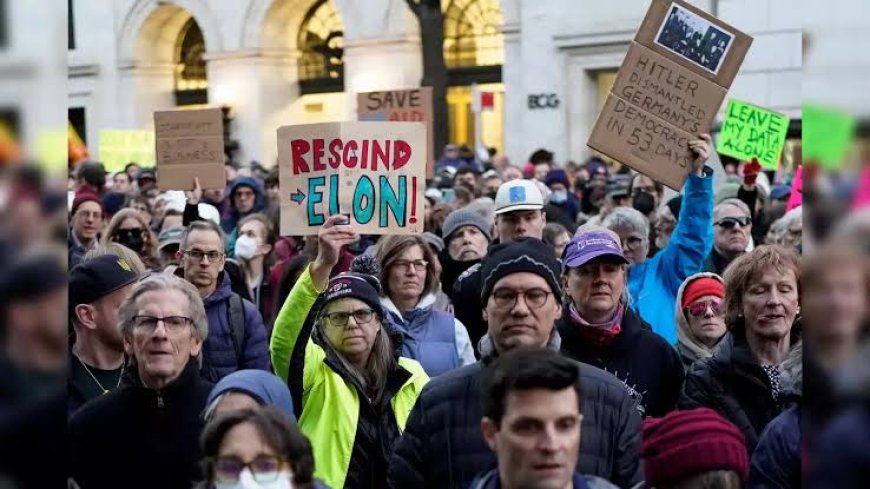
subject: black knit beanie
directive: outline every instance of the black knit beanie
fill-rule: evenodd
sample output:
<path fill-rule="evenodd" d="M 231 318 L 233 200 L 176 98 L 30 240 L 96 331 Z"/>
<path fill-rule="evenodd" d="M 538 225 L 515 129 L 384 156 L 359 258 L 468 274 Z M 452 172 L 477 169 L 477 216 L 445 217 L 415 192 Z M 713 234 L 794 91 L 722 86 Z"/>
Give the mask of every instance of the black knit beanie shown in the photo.
<path fill-rule="evenodd" d="M 556 300 L 561 304 L 562 294 L 559 279 L 561 267 L 553 252 L 552 248 L 536 238 L 520 238 L 509 242 L 492 246 L 489 250 L 481 266 L 482 289 L 481 293 L 482 303 L 486 304 L 495 284 L 502 278 L 513 273 L 527 272 L 539 275 L 547 281 Z"/>

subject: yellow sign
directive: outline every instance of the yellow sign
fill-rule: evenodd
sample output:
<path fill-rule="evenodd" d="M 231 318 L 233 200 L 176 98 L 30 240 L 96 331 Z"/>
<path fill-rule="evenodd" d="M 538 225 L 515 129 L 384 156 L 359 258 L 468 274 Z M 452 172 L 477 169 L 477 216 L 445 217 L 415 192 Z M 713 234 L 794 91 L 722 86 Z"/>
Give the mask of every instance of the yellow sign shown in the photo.
<path fill-rule="evenodd" d="M 153 167 L 155 162 L 155 147 L 154 132 L 149 130 L 104 130 L 99 132 L 99 161 L 103 163 L 107 171 L 123 171 L 125 166 L 131 162 L 137 163 L 140 167 Z"/>

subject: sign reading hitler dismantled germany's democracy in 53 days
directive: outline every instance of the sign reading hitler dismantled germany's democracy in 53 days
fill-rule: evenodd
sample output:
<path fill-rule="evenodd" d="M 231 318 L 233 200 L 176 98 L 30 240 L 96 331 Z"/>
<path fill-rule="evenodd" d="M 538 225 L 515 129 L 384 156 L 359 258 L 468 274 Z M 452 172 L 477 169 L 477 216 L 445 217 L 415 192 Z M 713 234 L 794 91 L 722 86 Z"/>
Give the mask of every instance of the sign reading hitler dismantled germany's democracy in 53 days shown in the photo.
<path fill-rule="evenodd" d="M 653 0 L 648 12 L 630 47 L 587 143 L 593 149 L 625 164 L 678 191 L 690 170 L 693 157 L 687 142 L 708 131 L 751 44 L 750 37 L 716 18 L 680 0 Z"/>

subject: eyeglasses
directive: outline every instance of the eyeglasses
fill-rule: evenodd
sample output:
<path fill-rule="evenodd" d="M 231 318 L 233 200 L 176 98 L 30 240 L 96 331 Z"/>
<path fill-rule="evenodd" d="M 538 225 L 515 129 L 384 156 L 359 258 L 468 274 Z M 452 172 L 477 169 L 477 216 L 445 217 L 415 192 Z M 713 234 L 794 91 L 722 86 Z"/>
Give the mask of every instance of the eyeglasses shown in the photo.
<path fill-rule="evenodd" d="M 183 253 L 187 255 L 194 260 L 201 262 L 204 257 L 207 257 L 209 262 L 214 262 L 218 260 L 223 256 L 222 252 L 213 250 L 207 252 L 200 250 L 192 249 L 194 250 L 185 250 Z"/>
<path fill-rule="evenodd" d="M 192 324 L 192 319 L 182 316 L 172 316 L 158 317 L 152 316 L 138 315 L 133 317 L 133 324 L 134 328 L 150 334 L 155 331 L 159 322 L 163 322 L 164 326 L 168 332 L 179 332 Z"/>
<path fill-rule="evenodd" d="M 232 456 L 217 457 L 211 460 L 215 481 L 233 483 L 238 481 L 243 470 L 248 467 L 255 482 L 262 484 L 274 482 L 280 475 L 281 468 L 284 463 L 283 459 L 272 455 L 261 454 L 249 462 L 245 463 L 238 457 Z"/>
<path fill-rule="evenodd" d="M 329 325 L 335 328 L 347 327 L 350 317 L 353 317 L 356 324 L 358 325 L 370 323 L 374 317 L 374 311 L 371 309 L 360 309 L 350 312 L 346 312 L 342 311 L 325 314 L 323 316 Z"/>
<path fill-rule="evenodd" d="M 691 303 L 687 308 L 686 306 L 685 311 L 693 317 L 700 317 L 705 315 L 708 308 L 710 309 L 714 316 L 720 316 L 723 312 L 722 307 L 723 301 L 718 299 L 712 299 L 708 301 Z"/>
<path fill-rule="evenodd" d="M 736 225 L 740 225 L 741 228 L 744 228 L 752 224 L 752 219 L 746 215 L 741 217 L 726 217 L 721 219 L 714 224 L 721 227 L 725 229 L 733 229 Z"/>
<path fill-rule="evenodd" d="M 634 236 L 630 236 L 624 240 L 626 247 L 630 250 L 634 251 L 641 247 L 644 240 L 642 238 Z"/>
<path fill-rule="evenodd" d="M 428 261 L 420 259 L 411 261 L 407 260 L 397 260 L 392 264 L 400 270 L 406 272 L 410 270 L 413 266 L 414 271 L 419 272 L 425 271 L 428 264 Z"/>
<path fill-rule="evenodd" d="M 501 289 L 497 290 L 492 293 L 492 298 L 496 306 L 503 309 L 512 309 L 517 303 L 519 297 L 523 296 L 526 304 L 529 308 L 536 309 L 541 307 L 546 303 L 551 292 L 545 290 L 540 288 L 533 288 L 525 291 L 518 291 L 507 289 Z"/>

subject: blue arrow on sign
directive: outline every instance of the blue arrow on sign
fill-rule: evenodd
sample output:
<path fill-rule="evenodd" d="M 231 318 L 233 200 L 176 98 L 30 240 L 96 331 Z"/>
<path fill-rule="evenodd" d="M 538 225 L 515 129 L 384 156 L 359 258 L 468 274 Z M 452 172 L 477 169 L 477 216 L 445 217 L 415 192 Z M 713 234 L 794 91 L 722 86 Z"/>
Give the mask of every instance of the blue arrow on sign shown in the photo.
<path fill-rule="evenodd" d="M 296 192 L 292 194 L 291 193 L 290 199 L 298 204 L 300 204 L 304 201 L 305 197 L 305 195 L 301 190 L 297 188 Z"/>

